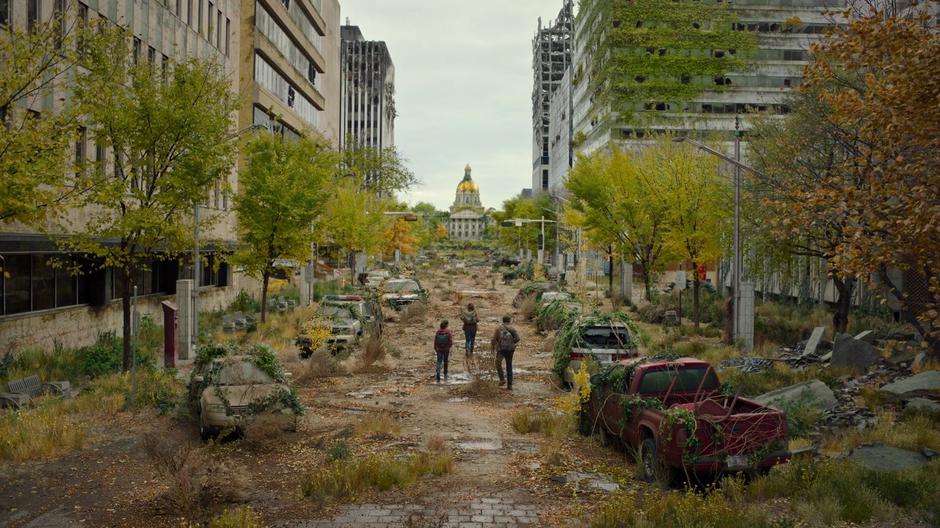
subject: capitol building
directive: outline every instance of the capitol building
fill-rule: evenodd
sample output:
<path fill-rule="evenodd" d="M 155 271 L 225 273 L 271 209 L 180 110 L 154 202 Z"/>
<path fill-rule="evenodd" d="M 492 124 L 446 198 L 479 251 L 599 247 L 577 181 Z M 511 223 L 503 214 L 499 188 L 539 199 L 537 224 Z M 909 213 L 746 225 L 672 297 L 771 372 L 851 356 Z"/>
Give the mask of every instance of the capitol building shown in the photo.
<path fill-rule="evenodd" d="M 450 240 L 467 241 L 477 241 L 483 239 L 488 219 L 487 213 L 481 203 L 478 185 L 472 180 L 470 164 L 465 167 L 465 173 L 462 181 L 458 184 L 454 203 L 450 208 L 450 217 L 448 223 L 448 232 Z"/>

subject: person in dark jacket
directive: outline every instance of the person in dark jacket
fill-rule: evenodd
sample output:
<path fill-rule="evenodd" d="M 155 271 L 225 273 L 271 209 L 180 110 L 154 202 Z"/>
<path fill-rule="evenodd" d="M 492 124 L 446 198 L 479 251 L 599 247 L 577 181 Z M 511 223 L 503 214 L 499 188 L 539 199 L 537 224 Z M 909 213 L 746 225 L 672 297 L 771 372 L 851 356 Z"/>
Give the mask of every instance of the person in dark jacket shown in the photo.
<path fill-rule="evenodd" d="M 439 384 L 441 380 L 441 371 L 443 367 L 444 379 L 446 382 L 448 378 L 448 372 L 449 354 L 453 344 L 453 338 L 451 330 L 448 327 L 450 321 L 444 320 L 440 323 L 440 327 L 437 331 L 434 338 L 434 347 L 436 354 L 436 380 Z"/>
<path fill-rule="evenodd" d="M 491 343 L 492 348 L 496 355 L 496 365 L 501 384 L 506 380 L 506 390 L 512 390 L 513 375 L 512 366 L 513 355 L 520 338 L 518 332 L 511 324 L 511 317 L 507 315 L 503 317 L 501 325 L 496 328 Z M 502 366 L 504 360 L 506 364 L 506 376 L 504 377 Z"/>
<path fill-rule="evenodd" d="M 475 341 L 478 325 L 478 316 L 473 303 L 469 303 L 464 311 L 461 312 L 461 319 L 463 323 L 463 329 L 465 336 L 465 353 L 468 357 L 473 355 Z"/>

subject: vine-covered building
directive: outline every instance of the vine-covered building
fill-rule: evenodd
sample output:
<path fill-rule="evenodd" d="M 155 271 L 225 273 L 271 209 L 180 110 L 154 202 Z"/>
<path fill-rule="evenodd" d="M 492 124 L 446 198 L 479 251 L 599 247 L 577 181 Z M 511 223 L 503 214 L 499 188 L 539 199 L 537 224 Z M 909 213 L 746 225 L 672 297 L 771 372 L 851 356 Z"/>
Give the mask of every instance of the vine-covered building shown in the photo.
<path fill-rule="evenodd" d="M 657 0 L 584 0 L 574 23 L 573 73 L 571 77 L 573 124 L 572 142 L 577 152 L 589 153 L 613 143 L 638 143 L 661 131 L 669 131 L 714 139 L 731 138 L 737 118 L 745 133 L 754 114 L 786 115 L 788 93 L 800 83 L 803 67 L 808 64 L 810 44 L 822 38 L 832 21 L 827 11 L 840 8 L 844 0 L 738 0 L 733 3 L 710 0 L 680 0 L 674 3 Z M 626 42 L 634 43 L 631 47 L 616 44 Z"/>
<path fill-rule="evenodd" d="M 448 233 L 451 240 L 469 241 L 482 240 L 485 235 L 488 217 L 480 199 L 480 191 L 478 185 L 472 180 L 470 164 L 465 167 L 465 175 L 457 187 L 454 204 L 450 208 L 450 216 L 448 222 Z"/>

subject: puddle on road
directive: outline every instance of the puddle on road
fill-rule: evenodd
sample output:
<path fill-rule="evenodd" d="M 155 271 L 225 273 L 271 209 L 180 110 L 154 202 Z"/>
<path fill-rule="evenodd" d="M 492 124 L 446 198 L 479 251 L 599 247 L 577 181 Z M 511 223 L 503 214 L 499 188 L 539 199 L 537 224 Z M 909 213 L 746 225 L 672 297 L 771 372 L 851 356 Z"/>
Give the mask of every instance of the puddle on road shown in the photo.
<path fill-rule="evenodd" d="M 501 449 L 503 445 L 501 440 L 497 438 L 492 439 L 475 439 L 459 442 L 455 445 L 460 449 L 471 451 L 495 451 Z"/>

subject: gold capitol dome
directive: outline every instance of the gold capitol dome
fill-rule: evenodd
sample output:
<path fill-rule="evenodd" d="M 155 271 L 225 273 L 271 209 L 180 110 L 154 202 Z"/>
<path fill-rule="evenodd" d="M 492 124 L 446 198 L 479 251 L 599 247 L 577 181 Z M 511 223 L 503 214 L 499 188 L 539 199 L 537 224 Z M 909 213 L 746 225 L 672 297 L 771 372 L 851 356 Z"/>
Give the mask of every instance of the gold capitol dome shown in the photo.
<path fill-rule="evenodd" d="M 463 180 L 459 183 L 457 188 L 457 192 L 467 192 L 478 193 L 479 189 L 478 185 L 472 180 L 471 175 L 471 168 L 469 164 L 465 168 L 465 174 Z"/>

